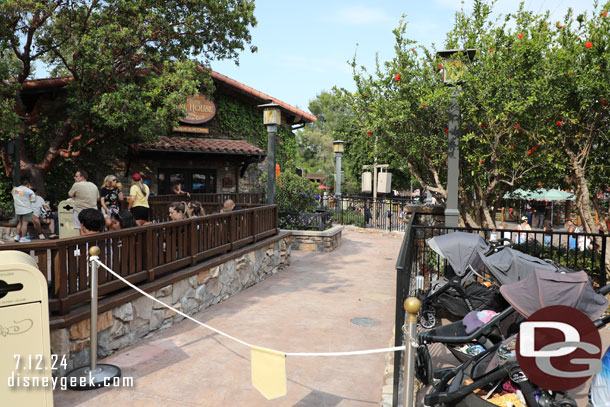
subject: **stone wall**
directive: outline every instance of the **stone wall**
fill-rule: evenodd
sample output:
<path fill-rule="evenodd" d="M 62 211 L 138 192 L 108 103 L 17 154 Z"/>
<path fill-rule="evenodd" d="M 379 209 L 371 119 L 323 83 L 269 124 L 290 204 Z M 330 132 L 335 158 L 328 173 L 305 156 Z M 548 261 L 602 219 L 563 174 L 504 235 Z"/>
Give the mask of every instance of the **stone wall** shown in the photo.
<path fill-rule="evenodd" d="M 342 234 L 344 227 L 340 225 L 337 225 L 325 231 L 309 231 L 299 230 L 285 231 L 291 233 L 291 247 L 293 250 L 324 252 L 331 252 L 341 244 Z"/>
<path fill-rule="evenodd" d="M 218 265 L 208 268 L 202 267 L 201 271 L 184 279 L 149 293 L 159 300 L 188 315 L 192 315 L 210 306 L 225 300 L 242 290 L 259 282 L 281 270 L 289 264 L 291 249 L 289 236 L 248 252 Z M 185 318 L 144 296 L 140 296 L 98 316 L 98 358 L 105 357 L 118 350 L 133 344 L 156 330 L 167 328 Z M 62 375 L 76 368 L 88 365 L 90 352 L 90 319 L 85 319 L 71 326 L 51 331 L 51 353 L 59 355 L 66 355 L 68 362 L 66 370 L 58 370 L 57 374 Z"/>

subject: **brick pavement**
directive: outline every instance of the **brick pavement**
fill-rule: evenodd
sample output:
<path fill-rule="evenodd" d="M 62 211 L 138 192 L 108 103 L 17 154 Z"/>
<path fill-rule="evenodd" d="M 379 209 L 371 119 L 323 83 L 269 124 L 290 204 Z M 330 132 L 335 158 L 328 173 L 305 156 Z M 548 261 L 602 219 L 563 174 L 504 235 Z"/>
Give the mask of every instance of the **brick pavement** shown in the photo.
<path fill-rule="evenodd" d="M 320 352 L 357 350 L 386 347 L 391 338 L 394 319 L 395 262 L 401 242 L 398 236 L 380 236 L 346 230 L 341 247 L 330 253 L 313 253 L 293 252 L 291 265 L 285 270 L 219 304 L 196 314 L 195 318 L 250 343 L 289 352 Z M 386 357 L 383 353 L 358 356 L 323 358 L 287 357 L 288 395 L 269 401 L 250 385 L 249 349 L 185 320 L 111 356 L 102 362 L 115 364 L 122 368 L 124 376 L 134 377 L 135 388 L 113 388 L 82 392 L 55 390 L 55 407 L 136 406 L 278 406 L 313 407 L 378 406 Z M 372 318 L 378 322 L 377 326 L 367 327 L 355 325 L 349 320 L 358 317 Z"/>

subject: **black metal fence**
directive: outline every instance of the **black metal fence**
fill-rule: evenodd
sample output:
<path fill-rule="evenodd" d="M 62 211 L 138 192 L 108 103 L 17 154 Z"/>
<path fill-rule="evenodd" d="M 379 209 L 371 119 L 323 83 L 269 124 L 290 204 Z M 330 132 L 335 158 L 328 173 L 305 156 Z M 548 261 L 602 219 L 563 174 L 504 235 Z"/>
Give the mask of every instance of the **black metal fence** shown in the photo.
<path fill-rule="evenodd" d="M 345 196 L 339 198 L 331 197 L 321 199 L 320 206 L 329 210 L 332 214 L 334 222 L 346 225 L 352 225 L 364 228 L 371 228 L 392 231 L 405 231 L 408 222 L 407 215 L 408 215 L 407 206 L 414 202 L 408 199 L 392 198 L 379 198 L 376 200 L 366 197 L 359 197 Z"/>
<path fill-rule="evenodd" d="M 525 231 L 513 229 L 504 229 L 500 230 L 484 229 L 449 228 L 441 225 L 445 222 L 442 216 L 413 212 L 405 228 L 405 233 L 396 264 L 397 277 L 396 292 L 395 346 L 401 346 L 404 341 L 402 328 L 405 318 L 404 301 L 410 296 L 415 295 L 416 277 L 423 279 L 424 287 L 428 286 L 432 280 L 443 276 L 447 262 L 430 249 L 426 243 L 427 239 L 455 231 L 460 231 L 479 234 L 487 241 L 505 239 L 504 244 L 511 244 L 513 248 L 536 257 L 552 260 L 574 270 L 585 270 L 591 277 L 596 285 L 603 286 L 607 284 L 607 277 L 610 271 L 606 265 L 607 251 L 610 235 L 582 233 L 570 233 L 562 231 L 547 233 L 539 230 Z M 403 352 L 395 352 L 394 362 L 393 407 L 398 405 L 401 376 Z M 427 225 L 421 225 L 423 216 L 429 216 L 426 220 Z"/>

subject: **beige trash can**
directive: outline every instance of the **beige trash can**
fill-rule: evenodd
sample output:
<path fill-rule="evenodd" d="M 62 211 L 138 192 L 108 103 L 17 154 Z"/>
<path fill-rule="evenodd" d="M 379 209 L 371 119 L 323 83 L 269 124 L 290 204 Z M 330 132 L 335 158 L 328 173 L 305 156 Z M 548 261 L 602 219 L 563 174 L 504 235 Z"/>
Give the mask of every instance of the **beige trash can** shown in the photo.
<path fill-rule="evenodd" d="M 52 370 L 57 368 L 60 361 L 52 360 L 50 352 L 50 332 L 47 287 L 47 281 L 39 270 L 34 259 L 23 252 L 15 251 L 1 251 L 0 256 L 0 406 L 29 406 L 44 407 L 53 406 L 52 381 Z"/>
<path fill-rule="evenodd" d="M 73 237 L 81 235 L 79 229 L 74 229 L 74 223 L 73 210 L 75 206 L 74 201 L 70 200 L 64 200 L 59 203 L 58 208 L 59 234 L 60 239 L 61 238 Z"/>

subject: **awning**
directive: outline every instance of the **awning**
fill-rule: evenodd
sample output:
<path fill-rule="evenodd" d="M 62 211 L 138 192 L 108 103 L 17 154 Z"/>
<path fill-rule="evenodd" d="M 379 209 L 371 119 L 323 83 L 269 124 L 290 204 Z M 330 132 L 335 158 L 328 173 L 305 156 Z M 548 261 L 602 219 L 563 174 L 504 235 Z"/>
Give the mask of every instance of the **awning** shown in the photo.
<path fill-rule="evenodd" d="M 556 189 L 552 189 L 548 190 L 544 189 L 539 189 L 534 191 L 518 189 L 511 192 L 506 193 L 503 198 L 506 199 L 538 200 L 551 201 L 560 201 L 573 200 L 576 198 L 573 194 Z"/>
<path fill-rule="evenodd" d="M 221 154 L 259 156 L 265 156 L 265 151 L 242 140 L 213 139 L 201 138 L 175 137 L 161 136 L 154 142 L 141 143 L 133 147 L 134 152 L 154 152 L 177 153 Z"/>

